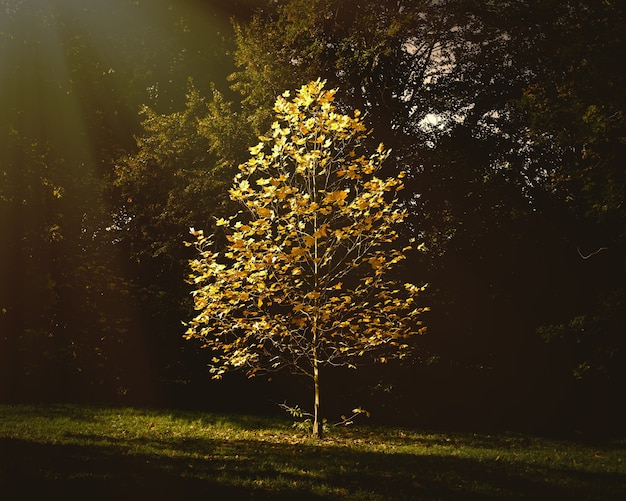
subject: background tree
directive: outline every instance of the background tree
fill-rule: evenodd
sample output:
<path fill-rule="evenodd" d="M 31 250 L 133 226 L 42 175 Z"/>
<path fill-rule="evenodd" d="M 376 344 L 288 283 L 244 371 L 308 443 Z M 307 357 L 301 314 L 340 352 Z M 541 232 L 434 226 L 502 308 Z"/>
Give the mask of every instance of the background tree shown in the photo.
<path fill-rule="evenodd" d="M 184 252 L 167 246 L 167 233 L 180 227 L 167 226 L 167 216 L 153 210 L 171 211 L 184 206 L 195 192 L 202 198 L 208 190 L 205 185 L 178 190 L 179 185 L 165 181 L 168 171 L 157 169 L 154 160 L 149 164 L 160 176 L 151 187 L 164 184 L 179 201 L 161 204 L 132 190 L 141 183 L 114 186 L 114 167 L 137 150 L 133 135 L 142 134 L 139 112 L 142 103 L 149 103 L 160 115 L 184 108 L 187 76 L 196 76 L 196 84 L 209 93 L 211 80 L 222 82 L 233 66 L 226 47 L 232 42 L 228 17 L 217 5 L 199 7 L 198 2 L 142 4 L 129 0 L 112 0 L 105 5 L 78 6 L 73 0 L 54 2 L 0 2 L 0 58 L 2 62 L 0 92 L 0 310 L 0 398 L 11 400 L 72 400 L 149 402 L 163 384 L 162 367 L 180 366 L 180 334 L 180 307 L 188 291 L 171 286 L 183 282 L 185 258 L 172 274 L 171 257 Z M 125 225 L 133 212 L 144 225 Z M 154 217 L 152 227 L 141 220 L 141 211 Z M 188 145 L 199 145 L 190 134 Z M 179 232 L 172 235 L 181 248 Z M 184 218 L 180 209 L 173 219 Z M 165 247 L 171 260 L 162 257 Z M 171 135 L 181 131 L 170 126 Z M 193 179 L 193 166 L 186 180 Z M 198 212 L 207 206 L 197 203 Z"/>
<path fill-rule="evenodd" d="M 67 165 L 62 153 L 52 145 L 14 131 L 3 149 L 3 177 L 0 189 L 0 230 L 5 237 L 0 246 L 0 358 L 2 369 L 0 396 L 12 400 L 61 400 L 69 398 L 110 399 L 129 397 L 141 398 L 149 374 L 144 364 L 146 351 L 133 363 L 126 354 L 140 346 L 141 329 L 134 315 L 135 302 L 112 236 L 106 228 L 108 217 L 106 205 L 97 190 L 102 186 L 94 176 L 84 173 L 79 176 Z"/>
<path fill-rule="evenodd" d="M 206 99 L 189 81 L 186 102 L 183 110 L 161 114 L 147 106 L 143 108 L 142 133 L 136 137 L 137 146 L 134 151 L 117 159 L 114 175 L 114 185 L 108 187 L 112 197 L 119 200 L 111 233 L 127 254 L 142 308 L 144 325 L 153 331 L 153 344 L 163 381 L 190 380 L 193 367 L 198 365 L 196 349 L 171 333 L 181 331 L 180 318 L 188 316 L 192 309 L 184 279 L 188 272 L 187 263 L 193 254 L 181 242 L 188 237 L 187 227 L 231 213 L 235 206 L 228 196 L 228 190 L 236 171 L 236 160 L 244 161 L 245 143 L 235 128 L 229 105 L 215 89 L 213 99 Z"/>
<path fill-rule="evenodd" d="M 339 114 L 333 102 L 335 91 L 324 89 L 324 82 L 317 80 L 302 87 L 292 101 L 287 101 L 288 92 L 277 99 L 271 137 L 260 136 L 261 142 L 250 150 L 252 157 L 241 166 L 229 195 L 246 207 L 249 219 L 219 219 L 216 224 L 226 229 L 225 251 L 215 250 L 215 240 L 192 228 L 201 257 L 191 261 L 195 306 L 199 313 L 190 323 L 186 338 L 201 338 L 204 347 L 215 350 L 211 371 L 216 379 L 231 368 L 246 368 L 250 377 L 259 372 L 287 368 L 311 378 L 314 386 L 314 411 L 313 434 L 321 438 L 320 403 L 320 368 L 324 366 L 354 366 L 367 355 L 383 361 L 389 356 L 402 356 L 409 347 L 407 337 L 420 331 L 417 315 L 424 310 L 414 301 L 420 288 L 410 283 L 397 283 L 388 276 L 410 247 L 401 250 L 393 246 L 398 236 L 395 229 L 407 216 L 394 196 L 402 187 L 401 179 L 376 177 L 389 153 L 381 146 L 369 156 L 361 146 L 367 132 L 359 117 Z"/>
<path fill-rule="evenodd" d="M 403 231 L 418 231 L 430 252 L 412 257 L 421 277 L 437 285 L 428 289 L 429 304 L 438 306 L 428 321 L 432 334 L 426 341 L 438 362 L 430 368 L 413 367 L 379 386 L 399 390 L 397 414 L 408 411 L 412 380 L 425 369 L 442 384 L 428 396 L 430 409 L 439 409 L 433 423 L 461 410 L 469 422 L 474 411 L 478 422 L 512 422 L 525 427 L 550 423 L 560 426 L 574 415 L 560 399 L 575 403 L 582 397 L 569 378 L 573 368 L 590 366 L 617 377 L 610 386 L 597 379 L 588 395 L 605 393 L 604 402 L 616 401 L 624 350 L 621 340 L 623 291 L 623 160 L 623 68 L 612 64 L 623 49 L 623 5 L 618 2 L 519 0 L 507 3 L 475 0 L 409 1 L 316 0 L 312 9 L 301 0 L 266 3 L 249 22 L 236 22 L 237 46 L 234 59 L 239 69 L 230 77 L 243 98 L 243 113 L 256 128 L 268 127 L 274 88 L 289 88 L 318 74 L 340 89 L 337 100 L 364 111 L 364 121 L 375 131 L 370 138 L 392 147 L 395 159 L 385 168 L 406 170 L 404 199 L 411 210 Z M 580 258 L 603 247 L 611 247 L 587 260 Z M 536 329 L 540 325 L 553 326 L 539 336 Z M 608 404 L 604 417 L 618 415 Z"/>
<path fill-rule="evenodd" d="M 549 216 L 569 243 L 568 250 L 575 258 L 575 275 L 584 290 L 569 313 L 552 316 L 538 329 L 543 338 L 556 349 L 570 354 L 567 369 L 576 379 L 576 394 L 593 408 L 591 423 L 598 422 L 598 416 L 603 416 L 603 427 L 608 422 L 618 423 L 623 417 L 616 404 L 626 382 L 626 346 L 624 342 L 626 290 L 624 284 L 626 277 L 626 210 L 624 203 L 626 192 L 626 103 L 623 90 L 626 83 L 626 72 L 623 65 L 614 65 L 624 48 L 622 29 L 626 16 L 626 5 L 622 2 L 591 2 L 579 0 L 555 5 L 549 11 L 551 23 L 545 26 L 541 54 L 536 56 L 538 78 L 524 90 L 515 107 L 527 123 L 526 144 L 531 146 L 524 165 L 514 162 L 515 168 L 530 181 L 526 181 L 538 211 Z"/>

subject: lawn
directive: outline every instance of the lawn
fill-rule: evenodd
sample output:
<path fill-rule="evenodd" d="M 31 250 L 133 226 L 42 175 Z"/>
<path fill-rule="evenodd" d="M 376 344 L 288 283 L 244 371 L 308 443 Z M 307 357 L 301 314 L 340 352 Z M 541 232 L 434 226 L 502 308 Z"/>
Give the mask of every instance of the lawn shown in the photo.
<path fill-rule="evenodd" d="M 105 408 L 78 406 L 0 406 L 0 500 L 47 498 L 64 500 L 83 495 L 88 499 L 349 499 L 353 500 L 452 499 L 567 499 L 626 499 L 626 441 L 620 440 L 589 443 L 551 439 L 519 434 L 446 433 L 356 425 L 333 429 L 319 442 L 292 426 L 290 421 L 262 417 L 123 408 Z"/>

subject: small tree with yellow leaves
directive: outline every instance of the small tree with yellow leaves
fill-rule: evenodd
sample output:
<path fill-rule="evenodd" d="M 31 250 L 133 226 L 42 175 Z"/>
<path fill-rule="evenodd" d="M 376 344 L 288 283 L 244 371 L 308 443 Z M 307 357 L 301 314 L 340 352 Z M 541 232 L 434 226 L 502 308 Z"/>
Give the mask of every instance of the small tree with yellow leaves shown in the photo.
<path fill-rule="evenodd" d="M 220 219 L 215 224 L 224 229 L 225 245 L 218 247 L 213 238 L 191 228 L 200 257 L 190 261 L 196 317 L 187 323 L 186 339 L 198 338 L 215 353 L 209 371 L 218 379 L 228 370 L 243 368 L 251 375 L 286 368 L 311 378 L 314 386 L 313 434 L 321 438 L 320 403 L 320 369 L 325 366 L 355 366 L 367 357 L 382 360 L 407 354 L 407 338 L 424 330 L 418 317 L 423 310 L 414 301 L 421 288 L 410 283 L 398 284 L 389 278 L 389 271 L 404 258 L 409 247 L 400 249 L 393 245 L 397 237 L 395 228 L 407 215 L 397 202 L 395 193 L 403 187 L 401 177 L 382 179 L 376 175 L 389 153 L 381 144 L 373 154 L 365 154 L 363 141 L 368 136 L 357 110 L 352 117 L 338 113 L 333 103 L 335 91 L 324 89 L 325 82 L 319 80 L 303 86 L 291 101 L 287 91 L 275 101 L 276 118 L 269 137 L 260 136 L 258 145 L 250 148 L 251 158 L 240 166 L 229 195 L 246 209 L 229 219 Z"/>

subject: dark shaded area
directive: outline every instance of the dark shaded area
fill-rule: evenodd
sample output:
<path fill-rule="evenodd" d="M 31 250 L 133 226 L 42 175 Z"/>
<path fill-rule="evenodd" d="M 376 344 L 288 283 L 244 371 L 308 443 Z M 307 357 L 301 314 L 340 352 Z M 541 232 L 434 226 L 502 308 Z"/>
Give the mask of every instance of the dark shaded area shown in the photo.
<path fill-rule="evenodd" d="M 523 475 L 515 472 L 506 464 L 478 462 L 462 458 L 365 453 L 341 450 L 334 447 L 273 444 L 239 441 L 221 443 L 210 440 L 184 440 L 177 444 L 170 439 L 169 446 L 185 453 L 184 457 L 132 454 L 133 440 L 105 446 L 68 446 L 35 444 L 17 439 L 1 439 L 0 444 L 0 493 L 4 499 L 27 499 L 43 491 L 53 497 L 85 495 L 92 499 L 134 499 L 137 495 L 173 499 L 190 499 L 199 495 L 226 496 L 238 499 L 291 499 L 295 496 L 304 499 L 322 499 L 308 491 L 317 481 L 309 476 L 321 464 L 325 465 L 322 480 L 345 494 L 357 489 L 390 499 L 599 499 L 621 499 L 626 489 L 624 476 L 608 473 L 582 474 L 574 469 L 539 470 L 528 464 Z M 269 491 L 262 488 L 242 488 L 237 482 L 258 479 L 279 479 L 292 487 Z M 264 467 L 259 458 L 268 458 L 267 464 L 284 464 L 302 473 L 289 474 Z M 323 499 L 344 498 L 340 496 L 327 495 Z M 160 443 L 148 444 L 141 442 L 159 449 Z M 558 484 L 571 486 L 559 489 Z"/>
<path fill-rule="evenodd" d="M 269 499 L 277 494 L 226 486 L 210 479 L 211 472 L 218 476 L 225 465 L 217 465 L 212 469 L 202 466 L 203 478 L 196 478 L 193 473 L 184 476 L 184 470 L 191 471 L 201 462 L 185 460 L 179 462 L 159 457 L 124 455 L 117 447 L 45 446 L 12 440 L 3 440 L 0 444 L 3 460 L 0 467 L 0 493 L 4 499 L 27 499 L 36 497 L 43 492 L 54 498 L 83 496 L 92 499 L 133 499 L 148 497 L 174 499 L 191 499 L 197 496 L 220 497 L 235 499 Z M 240 474 L 245 477 L 254 473 L 243 470 Z"/>

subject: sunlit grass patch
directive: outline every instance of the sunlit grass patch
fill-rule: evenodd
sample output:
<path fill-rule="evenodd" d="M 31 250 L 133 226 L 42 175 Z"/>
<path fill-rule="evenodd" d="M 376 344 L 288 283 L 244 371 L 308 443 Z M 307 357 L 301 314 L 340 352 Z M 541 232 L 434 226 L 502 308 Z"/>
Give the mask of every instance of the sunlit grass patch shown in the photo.
<path fill-rule="evenodd" d="M 356 426 L 333 429 L 324 440 L 316 440 L 293 428 L 288 420 L 262 417 L 154 410 L 61 406 L 0 406 L 0 499 L 21 499 L 43 487 L 53 495 L 83 494 L 98 498 L 109 496 L 120 500 L 139 494 L 184 499 L 197 495 L 224 496 L 231 498 L 412 499 L 622 499 L 626 493 L 626 442 L 618 441 L 592 444 L 555 440 L 516 434 L 433 433 L 402 429 Z"/>

